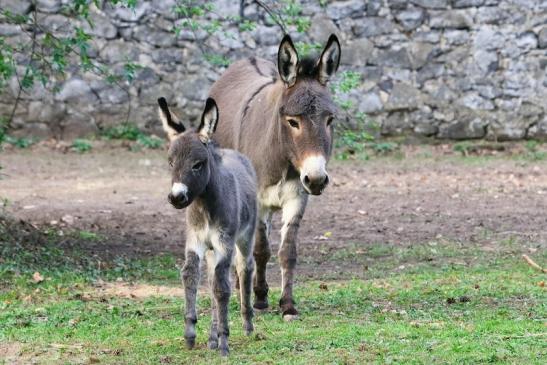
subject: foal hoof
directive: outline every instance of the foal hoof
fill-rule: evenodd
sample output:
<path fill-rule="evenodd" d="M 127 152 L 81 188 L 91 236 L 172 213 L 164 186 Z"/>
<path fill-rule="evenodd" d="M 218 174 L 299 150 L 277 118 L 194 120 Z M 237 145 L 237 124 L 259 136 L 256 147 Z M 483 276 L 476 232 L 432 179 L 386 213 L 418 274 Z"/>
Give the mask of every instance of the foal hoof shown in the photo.
<path fill-rule="evenodd" d="M 187 349 L 192 350 L 195 345 L 195 337 L 190 337 L 192 338 L 185 338 L 185 341 Z"/>
<path fill-rule="evenodd" d="M 214 350 L 218 348 L 218 341 L 214 339 L 209 339 L 208 344 L 208 348 L 212 350 Z"/>
<path fill-rule="evenodd" d="M 220 351 L 220 355 L 224 357 L 227 357 L 229 354 L 229 349 L 227 347 L 223 348 L 221 346 Z"/>

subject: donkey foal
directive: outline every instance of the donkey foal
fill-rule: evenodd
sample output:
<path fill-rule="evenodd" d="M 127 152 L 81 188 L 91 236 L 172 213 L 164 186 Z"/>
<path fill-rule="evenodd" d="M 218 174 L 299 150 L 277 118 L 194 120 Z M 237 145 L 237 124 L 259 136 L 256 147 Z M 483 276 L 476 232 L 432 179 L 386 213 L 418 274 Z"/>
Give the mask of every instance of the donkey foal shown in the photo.
<path fill-rule="evenodd" d="M 169 158 L 172 174 L 172 189 L 167 198 L 176 209 L 186 208 L 187 236 L 185 252 L 186 260 L 181 272 L 185 291 L 186 310 L 185 315 L 185 340 L 188 348 L 194 348 L 196 334 L 195 325 L 197 321 L 196 298 L 200 272 L 200 264 L 205 256 L 207 263 L 212 300 L 212 320 L 208 345 L 210 349 L 218 348 L 223 356 L 228 354 L 228 304 L 231 290 L 230 279 L 230 269 L 235 250 L 236 268 L 239 282 L 241 310 L 245 334 L 249 335 L 253 331 L 251 295 L 254 268 L 253 247 L 257 213 L 256 190 L 256 176 L 250 161 L 236 151 L 216 148 L 211 139 L 218 120 L 218 110 L 214 99 L 208 99 L 201 119 L 201 123 L 196 132 L 185 132 L 185 128 L 169 110 L 165 98 L 159 98 L 159 115 L 170 141 Z"/>

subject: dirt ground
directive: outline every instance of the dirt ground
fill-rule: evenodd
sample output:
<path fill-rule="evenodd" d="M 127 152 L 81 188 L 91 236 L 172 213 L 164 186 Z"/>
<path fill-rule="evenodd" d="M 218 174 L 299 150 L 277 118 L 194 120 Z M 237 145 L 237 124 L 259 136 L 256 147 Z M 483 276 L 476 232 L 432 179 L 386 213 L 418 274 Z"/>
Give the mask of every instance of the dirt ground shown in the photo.
<path fill-rule="evenodd" d="M 348 250 L 356 245 L 391 244 L 409 245 L 442 239 L 487 245 L 492 236 L 498 239 L 514 237 L 542 246 L 547 245 L 547 162 L 510 158 L 466 158 L 446 155 L 437 147 L 403 149 L 403 158 L 384 157 L 352 162 L 332 161 L 329 168 L 333 183 L 322 196 L 311 198 L 300 233 L 300 275 L 313 278 L 329 270 L 357 272 L 363 268 L 329 263 L 328 255 L 342 248 Z M 171 252 L 179 257 L 183 257 L 184 227 L 184 213 L 172 208 L 165 199 L 171 187 L 164 150 L 134 152 L 118 147 L 83 154 L 58 152 L 45 147 L 38 146 L 28 150 L 3 151 L 0 155 L 0 164 L 3 168 L 0 183 L 0 196 L 9 200 L 7 211 L 16 217 L 29 221 L 41 227 L 52 226 L 66 231 L 83 230 L 97 233 L 99 238 L 80 242 L 84 249 L 100 256 L 128 255 L 135 256 Z M 273 248 L 277 250 L 279 235 L 274 229 Z M 277 278 L 278 269 L 270 270 L 271 278 Z M 279 215 L 274 220 L 275 227 L 279 228 Z"/>

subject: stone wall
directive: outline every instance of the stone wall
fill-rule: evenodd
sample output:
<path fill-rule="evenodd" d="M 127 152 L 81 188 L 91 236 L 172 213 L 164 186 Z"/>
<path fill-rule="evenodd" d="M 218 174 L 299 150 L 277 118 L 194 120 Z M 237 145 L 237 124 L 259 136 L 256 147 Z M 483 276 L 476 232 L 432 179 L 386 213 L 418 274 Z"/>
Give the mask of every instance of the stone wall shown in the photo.
<path fill-rule="evenodd" d="M 318 2 L 303 0 L 304 16 L 311 17 L 312 25 L 306 35 L 291 33 L 297 41 L 324 43 L 331 32 L 337 33 L 342 41 L 342 70 L 354 70 L 363 73 L 362 85 L 348 95 L 359 109 L 381 124 L 382 134 L 389 135 L 405 133 L 452 139 L 485 138 L 501 140 L 531 138 L 547 139 L 547 2 L 541 0 L 355 0 Z M 177 37 L 171 30 L 178 21 L 172 12 L 173 0 L 139 1 L 135 11 L 104 7 L 91 13 L 96 28 L 88 30 L 95 36 L 92 55 L 118 70 L 127 58 L 143 66 L 130 88 L 130 95 L 92 75 L 69 74 L 67 80 L 59 85 L 60 90 L 55 96 L 38 87 L 24 94 L 13 124 L 13 134 L 70 139 L 92 133 L 124 120 L 131 104 L 130 119 L 147 131 L 158 132 L 155 104 L 158 96 L 164 96 L 182 113 L 185 120 L 196 121 L 209 88 L 224 68 L 207 66 L 195 36 L 232 60 L 251 55 L 260 55 L 274 60 L 282 34 L 277 26 L 267 21 L 263 10 L 252 4 L 245 7 L 245 15 L 259 23 L 253 32 L 239 32 L 236 24 L 229 29 L 232 37 L 222 36 L 207 40 L 208 34 L 183 32 Z M 40 22 L 62 33 L 70 20 L 61 15 L 59 10 L 64 0 L 38 0 Z M 0 113 L 8 114 L 18 85 L 14 80 L 0 98 Z M 13 43 L 25 38 L 15 26 L 0 23 L 0 35 Z M 216 1 L 217 11 L 225 15 L 238 15 L 240 1 Z M 1 5 L 22 12 L 28 11 L 30 2 L 25 0 L 1 0 Z"/>

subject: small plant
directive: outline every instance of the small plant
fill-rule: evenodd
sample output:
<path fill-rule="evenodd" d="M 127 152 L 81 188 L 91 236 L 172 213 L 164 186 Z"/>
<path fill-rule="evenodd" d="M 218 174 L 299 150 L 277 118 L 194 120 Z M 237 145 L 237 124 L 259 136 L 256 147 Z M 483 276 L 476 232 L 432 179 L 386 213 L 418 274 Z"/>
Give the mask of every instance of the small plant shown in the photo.
<path fill-rule="evenodd" d="M 78 139 L 74 140 L 71 147 L 76 151 L 80 153 L 84 153 L 89 151 L 93 148 L 92 147 L 91 143 L 87 140 L 83 139 Z"/>
<path fill-rule="evenodd" d="M 393 142 L 378 142 L 372 144 L 372 149 L 378 154 L 382 155 L 386 155 L 398 149 L 398 144 Z"/>
<path fill-rule="evenodd" d="M 539 141 L 531 140 L 526 142 L 525 147 L 527 151 L 527 157 L 528 157 L 533 160 L 537 161 L 547 159 L 547 151 L 543 150 L 540 150 L 540 145 Z"/>
<path fill-rule="evenodd" d="M 135 124 L 127 122 L 120 124 L 103 130 L 102 135 L 104 137 L 107 139 L 114 139 L 125 140 L 136 141 L 142 133 Z"/>
<path fill-rule="evenodd" d="M 22 137 L 14 137 L 6 135 L 3 138 L 5 142 L 6 142 L 16 147 L 23 149 L 27 148 L 34 144 L 34 140 L 30 138 Z"/>
<path fill-rule="evenodd" d="M 86 240 L 95 240 L 99 239 L 99 235 L 96 233 L 88 231 L 86 231 L 82 230 L 84 231 L 79 231 L 79 238 Z"/>
<path fill-rule="evenodd" d="M 464 156 L 468 156 L 470 152 L 472 145 L 470 142 L 464 141 L 465 142 L 461 142 L 454 144 L 453 149 L 455 152 L 459 152 Z"/>
<path fill-rule="evenodd" d="M 147 135 L 141 134 L 137 139 L 137 143 L 142 146 L 146 148 L 153 149 L 157 149 L 161 148 L 164 144 L 164 140 L 154 135 Z"/>

